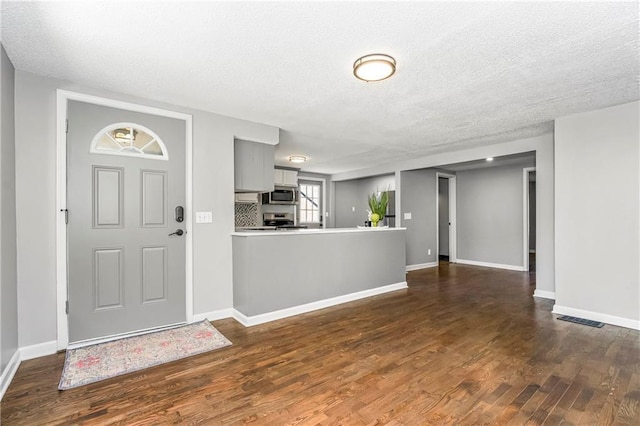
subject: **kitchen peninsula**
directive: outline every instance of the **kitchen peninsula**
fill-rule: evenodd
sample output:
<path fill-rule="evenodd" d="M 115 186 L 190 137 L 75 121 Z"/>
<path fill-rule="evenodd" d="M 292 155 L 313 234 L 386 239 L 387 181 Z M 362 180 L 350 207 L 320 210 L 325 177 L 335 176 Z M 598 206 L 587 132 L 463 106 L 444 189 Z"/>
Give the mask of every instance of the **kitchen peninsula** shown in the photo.
<path fill-rule="evenodd" d="M 336 228 L 327 229 L 284 231 L 254 231 L 236 232 L 232 233 L 233 255 L 233 280 L 234 308 L 244 325 L 250 326 L 374 295 L 406 288 L 405 267 L 406 228 Z"/>

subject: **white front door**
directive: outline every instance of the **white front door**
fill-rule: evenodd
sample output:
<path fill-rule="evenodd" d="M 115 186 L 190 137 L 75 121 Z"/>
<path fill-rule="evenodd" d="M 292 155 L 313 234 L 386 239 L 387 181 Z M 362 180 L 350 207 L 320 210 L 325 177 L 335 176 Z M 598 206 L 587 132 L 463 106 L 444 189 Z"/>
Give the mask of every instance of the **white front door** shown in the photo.
<path fill-rule="evenodd" d="M 68 255 L 68 308 L 69 342 L 75 342 L 179 323 L 186 321 L 185 284 L 185 232 L 188 215 L 185 209 L 185 121 L 75 101 L 68 101 L 67 163 Z"/>

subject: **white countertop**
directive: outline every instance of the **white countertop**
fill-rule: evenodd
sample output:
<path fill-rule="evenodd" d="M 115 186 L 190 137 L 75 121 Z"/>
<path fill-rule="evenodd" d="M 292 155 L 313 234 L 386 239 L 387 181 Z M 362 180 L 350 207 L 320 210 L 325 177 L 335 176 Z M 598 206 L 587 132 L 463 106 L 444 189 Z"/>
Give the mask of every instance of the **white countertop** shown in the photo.
<path fill-rule="evenodd" d="M 245 237 L 264 236 L 283 236 L 298 235 L 321 234 L 350 233 L 373 232 L 390 232 L 402 230 L 406 230 L 406 228 L 400 227 L 360 227 L 356 228 L 338 228 L 316 229 L 302 229 L 292 230 L 270 231 L 262 231 L 258 230 L 248 231 L 237 231 L 230 234 L 233 236 Z"/>

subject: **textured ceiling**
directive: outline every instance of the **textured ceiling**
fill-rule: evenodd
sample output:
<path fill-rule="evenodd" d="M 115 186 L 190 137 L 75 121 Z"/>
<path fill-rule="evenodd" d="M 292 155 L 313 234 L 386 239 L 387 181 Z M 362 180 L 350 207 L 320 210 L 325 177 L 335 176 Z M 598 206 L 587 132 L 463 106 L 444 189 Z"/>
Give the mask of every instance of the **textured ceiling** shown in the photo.
<path fill-rule="evenodd" d="M 282 129 L 276 162 L 282 164 L 289 154 L 304 154 L 311 157 L 304 170 L 330 173 L 347 171 L 440 152 L 537 135 L 551 130 L 553 118 L 639 99 L 639 57 L 638 2 L 577 3 L 573 2 L 407 2 L 106 2 L 2 2 L 2 41 L 16 68 L 34 73 L 277 126 Z M 362 55 L 379 52 L 396 57 L 398 70 L 390 80 L 367 84 L 352 77 L 352 62 Z"/>

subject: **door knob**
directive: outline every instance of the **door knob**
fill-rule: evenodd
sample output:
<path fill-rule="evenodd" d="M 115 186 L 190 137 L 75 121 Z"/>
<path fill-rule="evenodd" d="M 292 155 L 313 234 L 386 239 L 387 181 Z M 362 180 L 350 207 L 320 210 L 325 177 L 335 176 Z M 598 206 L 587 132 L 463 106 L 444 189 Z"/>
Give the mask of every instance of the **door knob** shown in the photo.
<path fill-rule="evenodd" d="M 170 236 L 175 235 L 182 236 L 184 233 L 185 232 L 181 229 L 177 229 L 175 232 L 168 234 Z"/>

